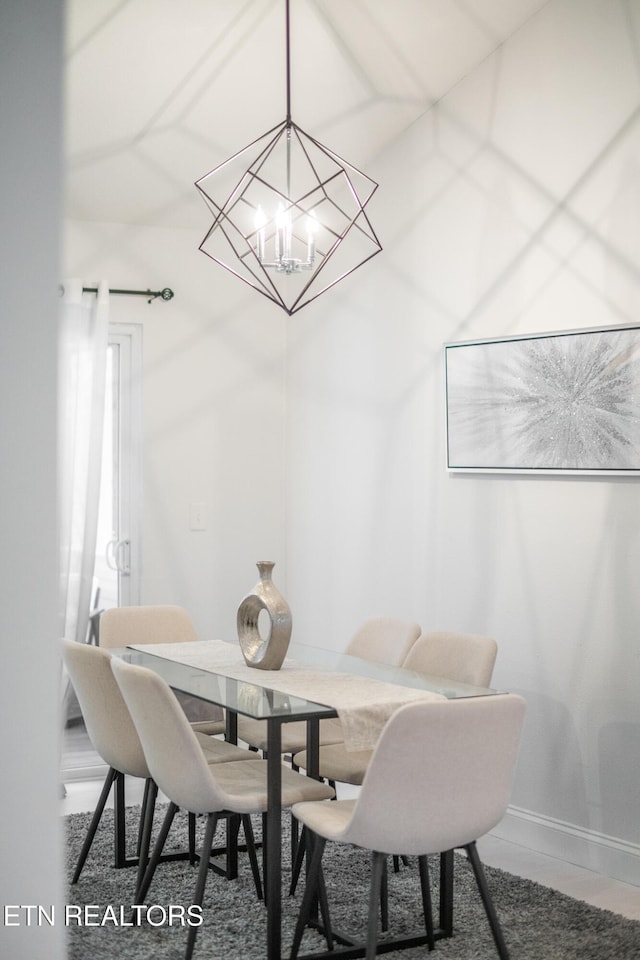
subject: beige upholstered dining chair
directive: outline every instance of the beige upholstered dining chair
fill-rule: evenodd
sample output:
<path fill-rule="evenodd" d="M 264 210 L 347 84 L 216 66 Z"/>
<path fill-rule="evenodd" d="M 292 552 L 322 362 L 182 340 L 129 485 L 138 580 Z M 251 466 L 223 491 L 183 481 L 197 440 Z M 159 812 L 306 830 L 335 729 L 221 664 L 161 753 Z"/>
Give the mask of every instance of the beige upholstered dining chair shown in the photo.
<path fill-rule="evenodd" d="M 431 632 L 421 636 L 410 648 L 402 664 L 403 668 L 428 676 L 433 676 L 483 687 L 489 687 L 497 652 L 497 645 L 494 639 L 480 635 L 448 632 Z M 349 751 L 342 740 L 322 746 L 319 753 L 319 775 L 333 784 L 338 782 L 360 786 L 372 754 L 371 750 Z M 307 769 L 306 749 L 294 755 L 294 762 L 299 768 Z"/>
<path fill-rule="evenodd" d="M 459 683 L 464 683 L 485 688 L 490 686 L 497 654 L 497 643 L 492 637 L 458 632 L 434 631 L 423 635 L 409 651 L 402 665 L 403 667 L 423 674 L 451 679 Z"/>
<path fill-rule="evenodd" d="M 102 791 L 81 850 L 72 881 L 77 882 L 92 845 L 111 788 L 115 787 L 114 829 L 115 833 L 115 865 L 119 867 L 138 864 L 138 884 L 141 880 L 148 850 L 157 790 L 146 762 L 139 737 L 111 670 L 111 655 L 101 648 L 65 639 L 62 643 L 62 658 L 77 696 L 89 736 L 95 749 L 109 767 Z M 146 780 L 139 831 L 137 858 L 128 860 L 126 856 L 125 815 L 125 775 Z M 197 732 L 195 735 L 205 763 L 218 763 L 231 760 L 238 761 L 250 757 L 249 752 L 226 742 Z"/>
<path fill-rule="evenodd" d="M 434 936 L 426 855 L 447 852 L 460 847 L 466 849 L 500 957 L 508 960 L 508 952 L 476 848 L 476 841 L 499 823 L 509 802 L 526 702 L 515 694 L 500 695 L 441 701 L 416 701 L 399 708 L 387 723 L 375 749 L 357 799 L 295 804 L 291 812 L 314 837 L 311 861 L 291 954 L 293 959 L 297 956 L 313 898 L 321 888 L 321 858 L 327 840 L 355 845 L 372 851 L 372 872 L 367 931 L 367 960 L 376 956 L 377 906 L 387 855 L 418 856 L 427 941 L 431 949 Z M 327 940 L 331 949 L 332 935 L 326 912 L 324 921 Z"/>
<path fill-rule="evenodd" d="M 182 607 L 175 605 L 147 605 L 108 609 L 101 615 L 99 629 L 99 642 L 101 647 L 123 647 L 134 644 L 191 642 L 198 640 L 196 628 L 188 612 Z M 224 713 L 221 708 L 184 693 L 179 692 L 177 696 L 187 716 L 198 732 L 213 735 L 225 732 Z"/>
<path fill-rule="evenodd" d="M 364 659 L 396 666 L 401 664 L 420 635 L 420 625 L 407 619 L 384 617 L 366 619 L 350 640 L 345 653 Z M 266 753 L 267 745 L 267 726 L 265 721 L 239 717 L 238 723 L 238 737 L 254 748 Z M 303 721 L 282 725 L 282 753 L 294 755 L 306 749 L 307 724 Z M 340 720 L 332 718 L 319 721 L 319 741 L 322 746 L 344 741 Z"/>
<path fill-rule="evenodd" d="M 420 625 L 407 619 L 384 617 L 366 619 L 350 640 L 346 651 L 349 655 L 372 661 L 395 666 L 402 663 L 421 634 Z"/>
<path fill-rule="evenodd" d="M 137 729 L 151 775 L 170 802 L 141 886 L 138 891 L 138 901 L 143 902 L 149 889 L 169 828 L 178 809 L 183 808 L 194 814 L 206 814 L 207 821 L 193 903 L 198 907 L 202 904 L 209 863 L 209 857 L 219 816 L 237 813 L 248 818 L 250 814 L 267 812 L 267 761 L 258 758 L 212 766 L 206 763 L 197 739 L 175 696 L 163 679 L 148 669 L 128 664 L 114 658 L 112 663 L 113 672 Z M 332 799 L 334 791 L 329 787 L 283 766 L 281 796 L 283 808 L 304 800 Z M 193 926 L 189 931 L 186 952 L 186 960 L 192 956 L 197 928 Z"/>

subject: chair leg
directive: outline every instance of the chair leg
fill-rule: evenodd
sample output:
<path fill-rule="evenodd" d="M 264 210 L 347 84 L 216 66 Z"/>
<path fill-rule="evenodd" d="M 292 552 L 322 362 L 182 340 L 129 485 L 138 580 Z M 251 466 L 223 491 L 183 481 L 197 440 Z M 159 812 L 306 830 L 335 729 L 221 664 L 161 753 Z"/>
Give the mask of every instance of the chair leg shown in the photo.
<path fill-rule="evenodd" d="M 317 882 L 318 888 L 318 899 L 323 922 L 324 932 L 328 950 L 332 951 L 334 948 L 333 936 L 330 918 L 327 893 L 321 861 L 318 868 L 318 878 Z"/>
<path fill-rule="evenodd" d="M 242 820 L 248 854 L 257 896 L 259 900 L 263 900 L 263 890 L 256 852 L 255 841 L 251 819 L 248 814 L 242 816 Z"/>
<path fill-rule="evenodd" d="M 371 880 L 370 885 L 369 907 L 367 927 L 366 960 L 375 960 L 376 954 L 378 915 L 378 904 L 381 894 L 386 862 L 386 855 L 372 850 Z"/>
<path fill-rule="evenodd" d="M 136 891 L 139 903 L 143 902 L 145 898 L 161 856 L 163 848 L 174 818 L 179 808 L 175 803 L 170 802 L 152 853 L 147 866 L 141 883 Z"/>
<path fill-rule="evenodd" d="M 196 862 L 195 840 L 196 836 L 196 815 L 190 811 L 188 814 L 188 846 L 189 862 L 191 866 L 194 866 Z"/>
<path fill-rule="evenodd" d="M 290 956 L 291 960 L 296 960 L 306 925 L 310 915 L 312 906 L 319 884 L 322 855 L 326 844 L 326 839 L 317 835 L 312 836 L 311 831 L 306 830 L 307 844 L 312 843 L 310 860 L 305 887 L 292 944 Z"/>
<path fill-rule="evenodd" d="M 107 799 L 117 775 L 117 771 L 113 768 L 109 768 L 99 799 L 80 853 L 77 865 L 72 880 L 72 884 L 77 883 L 89 852 L 106 803 Z"/>
<path fill-rule="evenodd" d="M 477 884 L 491 929 L 496 947 L 501 960 L 509 960 L 509 954 L 493 902 L 489 891 L 484 872 L 477 850 L 476 842 L 464 846 L 472 866 Z"/>
<path fill-rule="evenodd" d="M 289 895 L 293 896 L 295 893 L 306 850 L 306 827 L 303 826 L 298 840 L 295 860 L 292 869 L 292 876 L 290 884 Z"/>
<path fill-rule="evenodd" d="M 292 870 L 297 859 L 300 842 L 298 822 L 294 816 L 290 813 L 290 819 L 291 827 L 290 825 L 291 839 L 291 858 Z"/>
<path fill-rule="evenodd" d="M 293 867 L 296 860 L 299 841 L 299 829 L 298 822 L 294 816 L 290 813 L 290 818 L 291 824 L 290 828 L 291 842 L 291 862 Z M 291 760 L 291 767 L 295 772 L 299 772 L 300 768 L 294 761 L 294 756 L 292 751 Z"/>
<path fill-rule="evenodd" d="M 318 897 L 323 917 L 325 935 L 328 945 L 328 949 L 333 949 L 333 935 L 332 935 L 326 889 L 322 869 L 320 866 L 318 880 Z M 304 825 L 300 833 L 296 855 L 296 860 L 293 869 L 292 878 L 290 886 L 289 895 L 294 896 L 301 871 L 307 852 L 307 846 L 308 838 L 307 829 Z M 312 840 L 309 837 L 309 846 Z M 309 858 L 311 855 L 311 850 L 309 850 Z"/>
<path fill-rule="evenodd" d="M 156 802 L 158 790 L 157 785 L 150 777 L 146 782 L 143 806 L 141 817 L 141 829 L 139 833 L 140 837 L 138 847 L 138 867 L 134 900 L 136 904 L 140 902 L 139 892 L 141 888 L 149 856 L 150 843 Z"/>
<path fill-rule="evenodd" d="M 142 843 L 143 827 L 149 799 L 152 781 L 149 777 L 145 782 L 145 786 L 141 810 L 141 815 L 139 823 L 136 853 L 136 857 L 140 858 Z"/>
<path fill-rule="evenodd" d="M 125 776 L 122 772 L 117 772 L 114 782 L 114 842 L 115 846 L 114 855 L 114 866 L 117 868 L 123 868 L 129 865 L 126 856 L 126 814 L 125 791 Z"/>
<path fill-rule="evenodd" d="M 226 849 L 226 874 L 228 879 L 237 879 L 238 873 L 238 838 L 241 821 L 241 816 L 237 814 L 231 814 L 227 819 L 226 830 L 227 834 Z"/>
<path fill-rule="evenodd" d="M 430 885 L 428 863 L 427 856 L 419 856 L 418 860 L 421 888 L 423 909 L 428 947 L 429 951 L 433 950 L 435 945 L 431 892 Z"/>
<path fill-rule="evenodd" d="M 439 925 L 447 938 L 453 936 L 453 903 L 454 881 L 454 850 L 449 850 L 440 853 L 440 892 Z"/>
<path fill-rule="evenodd" d="M 386 932 L 389 926 L 388 905 L 388 872 L 387 859 L 385 856 L 383 864 L 380 892 L 380 907 L 381 929 Z"/>
<path fill-rule="evenodd" d="M 215 813 L 210 813 L 207 818 L 207 822 L 200 857 L 200 862 L 193 902 L 198 907 L 202 906 L 212 846 L 219 816 Z M 185 960 L 190 960 L 194 948 L 197 931 L 197 926 L 190 926 L 189 930 L 185 955 Z"/>

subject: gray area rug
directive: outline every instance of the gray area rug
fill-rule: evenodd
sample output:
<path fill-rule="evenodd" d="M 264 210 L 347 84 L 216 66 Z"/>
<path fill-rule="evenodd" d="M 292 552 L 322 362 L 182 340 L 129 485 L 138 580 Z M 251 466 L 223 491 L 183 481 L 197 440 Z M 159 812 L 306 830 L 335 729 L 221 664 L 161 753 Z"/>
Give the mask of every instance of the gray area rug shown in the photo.
<path fill-rule="evenodd" d="M 83 918 L 85 905 L 92 905 L 89 915 L 96 926 L 78 926 L 72 915 L 68 927 L 68 960 L 182 960 L 188 929 L 180 923 L 181 906 L 186 910 L 192 903 L 196 870 L 183 861 L 160 864 L 146 901 L 155 908 L 140 926 L 120 926 L 121 917 L 128 923 L 135 884 L 135 868 L 113 869 L 113 811 L 106 811 L 78 884 L 68 887 L 67 903 Z M 640 923 L 598 909 L 527 880 L 487 866 L 486 873 L 512 960 L 640 960 Z M 257 901 L 245 853 L 240 855 L 239 879 L 230 882 L 210 870 L 204 901 L 204 923 L 199 928 L 193 960 L 265 960 L 266 914 L 263 904 Z M 365 851 L 330 843 L 323 859 L 333 926 L 364 936 L 370 861 Z M 463 856 L 455 856 L 454 937 L 437 942 L 433 957 L 445 960 L 494 960 L 497 955 L 471 870 Z M 397 873 L 389 872 L 390 934 L 397 935 L 422 929 L 417 865 L 411 862 Z M 91 815 L 79 814 L 66 817 L 68 877 L 72 874 Z M 301 885 L 293 898 L 283 895 L 283 956 L 288 955 L 302 890 Z M 178 813 L 166 848 L 186 849 L 186 815 Z M 428 956 L 426 947 L 386 953 L 390 960 L 414 960 Z M 285 850 L 283 873 L 287 891 L 290 874 L 288 851 L 289 817 L 283 819 Z M 139 806 L 128 810 L 129 847 L 134 847 Z M 324 941 L 309 930 L 303 939 L 302 952 L 323 947 Z M 437 862 L 431 872 L 434 906 L 437 911 Z M 223 842 L 223 826 L 219 826 L 216 842 Z M 259 838 L 260 818 L 254 818 L 254 828 Z M 171 926 L 168 921 L 171 906 L 176 922 Z M 161 823 L 161 810 L 156 811 L 156 824 Z M 199 839 L 203 818 L 198 818 Z"/>

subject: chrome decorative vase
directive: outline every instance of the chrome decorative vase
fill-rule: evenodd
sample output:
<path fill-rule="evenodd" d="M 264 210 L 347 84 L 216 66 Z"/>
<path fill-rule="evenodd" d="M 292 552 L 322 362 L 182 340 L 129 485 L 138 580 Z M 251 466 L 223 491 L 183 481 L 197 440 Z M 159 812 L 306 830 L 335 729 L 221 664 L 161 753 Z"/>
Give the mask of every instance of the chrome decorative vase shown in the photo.
<path fill-rule="evenodd" d="M 245 660 L 248 666 L 266 670 L 279 670 L 286 656 L 291 636 L 292 620 L 290 608 L 272 581 L 272 571 L 275 564 L 271 561 L 259 561 L 257 565 L 260 576 L 260 580 L 249 594 L 241 601 L 237 615 L 237 627 L 240 646 Z M 269 616 L 270 628 L 266 638 L 261 635 L 258 622 L 262 610 Z"/>

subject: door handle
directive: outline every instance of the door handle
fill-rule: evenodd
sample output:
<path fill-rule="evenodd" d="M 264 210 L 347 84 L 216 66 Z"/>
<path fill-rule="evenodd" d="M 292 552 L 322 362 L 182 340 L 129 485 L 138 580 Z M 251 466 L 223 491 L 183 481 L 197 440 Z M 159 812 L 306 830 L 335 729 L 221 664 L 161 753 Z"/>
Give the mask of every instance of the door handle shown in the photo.
<path fill-rule="evenodd" d="M 130 541 L 127 539 L 120 539 L 115 548 L 114 555 L 117 569 L 120 574 L 125 575 L 130 575 Z"/>
<path fill-rule="evenodd" d="M 110 569 L 116 571 L 122 575 L 130 575 L 130 539 L 113 539 L 107 543 L 105 554 L 106 563 Z"/>
<path fill-rule="evenodd" d="M 114 571 L 118 570 L 115 558 L 115 549 L 118 542 L 117 539 L 112 539 L 107 543 L 105 551 L 105 558 L 108 568 Z"/>

